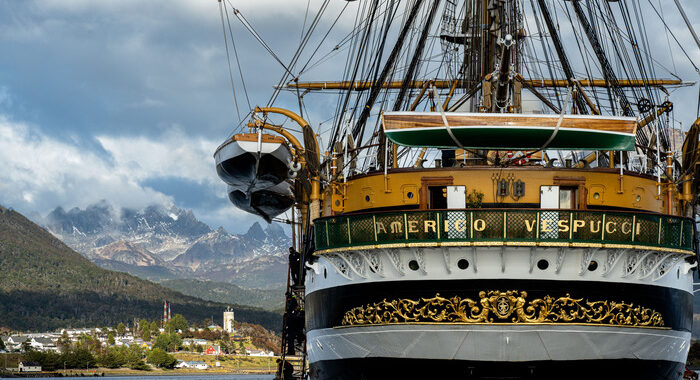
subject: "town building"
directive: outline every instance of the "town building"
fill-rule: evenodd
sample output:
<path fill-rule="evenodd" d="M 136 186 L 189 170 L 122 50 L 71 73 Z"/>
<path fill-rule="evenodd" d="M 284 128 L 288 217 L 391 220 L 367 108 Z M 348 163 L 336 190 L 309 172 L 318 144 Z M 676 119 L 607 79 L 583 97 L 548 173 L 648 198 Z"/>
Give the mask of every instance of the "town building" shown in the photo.
<path fill-rule="evenodd" d="M 4 343 L 5 347 L 8 352 L 19 351 L 22 349 L 22 344 L 29 340 L 29 338 L 25 336 L 11 335 L 13 336 L 6 336 L 0 337 Z"/>
<path fill-rule="evenodd" d="M 271 351 L 259 350 L 247 350 L 247 352 L 248 356 L 265 357 L 273 357 L 274 355 L 275 354 Z"/>
<path fill-rule="evenodd" d="M 42 370 L 40 363 L 36 362 L 26 362 L 24 361 L 19 363 L 18 367 L 18 371 L 21 372 L 41 372 Z"/>
<path fill-rule="evenodd" d="M 49 337 L 33 337 L 30 341 L 30 346 L 34 349 L 40 351 L 51 351 L 58 352 L 59 350 L 56 345 L 56 341 Z"/>
<path fill-rule="evenodd" d="M 174 366 L 177 368 L 191 368 L 205 370 L 211 367 L 203 361 L 186 361 L 178 360 L 178 363 Z"/>
<path fill-rule="evenodd" d="M 234 325 L 234 313 L 233 311 L 229 306 L 223 314 L 223 318 L 224 330 L 231 334 L 235 332 Z"/>

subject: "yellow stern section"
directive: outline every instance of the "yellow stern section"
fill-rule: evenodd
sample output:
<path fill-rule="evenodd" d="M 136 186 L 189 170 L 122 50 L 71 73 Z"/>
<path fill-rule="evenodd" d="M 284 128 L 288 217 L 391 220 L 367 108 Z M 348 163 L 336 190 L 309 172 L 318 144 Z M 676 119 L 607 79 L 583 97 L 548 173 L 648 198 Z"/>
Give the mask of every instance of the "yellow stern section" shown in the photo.
<path fill-rule="evenodd" d="M 465 186 L 467 196 L 474 191 L 484 194 L 481 200 L 485 207 L 529 207 L 540 204 L 540 190 L 542 186 L 557 186 L 571 190 L 573 195 L 570 206 L 561 208 L 584 209 L 623 209 L 662 213 L 666 210 L 666 190 L 668 185 L 664 183 L 659 184 L 655 177 L 628 172 L 621 176 L 619 170 L 598 168 L 594 170 L 578 169 L 521 167 L 508 168 L 480 167 L 469 166 L 465 168 L 393 169 L 386 174 L 379 172 L 352 177 L 345 182 L 326 188 L 324 203 L 330 207 L 324 207 L 323 216 L 379 209 L 431 209 L 440 208 L 431 203 L 431 190 L 446 186 Z M 677 202 L 672 200 L 675 214 L 679 214 Z M 520 191 L 514 191 L 516 183 Z M 674 199 L 678 192 L 673 189 Z"/>

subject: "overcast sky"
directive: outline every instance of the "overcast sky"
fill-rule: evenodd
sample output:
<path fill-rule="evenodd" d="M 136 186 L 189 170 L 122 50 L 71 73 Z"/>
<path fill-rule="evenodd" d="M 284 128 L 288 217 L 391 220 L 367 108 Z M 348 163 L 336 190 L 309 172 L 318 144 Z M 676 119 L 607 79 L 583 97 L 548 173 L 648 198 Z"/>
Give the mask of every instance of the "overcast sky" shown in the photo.
<path fill-rule="evenodd" d="M 216 177 L 212 153 L 238 123 L 231 92 L 218 1 L 214 0 L 0 0 L 0 203 L 24 213 L 45 215 L 56 206 L 81 208 L 105 198 L 117 207 L 139 208 L 155 203 L 193 209 L 198 217 L 213 227 L 221 225 L 231 232 L 244 232 L 253 221 L 260 220 L 234 208 L 226 198 L 225 185 Z M 289 61 L 298 43 L 307 8 L 306 0 L 230 0 L 245 16 L 284 62 Z M 231 20 L 251 105 L 264 105 L 282 72 L 279 66 L 235 19 Z M 351 27 L 359 2 L 351 2 L 328 43 L 335 44 Z M 314 126 L 323 120 L 316 110 L 335 105 L 314 94 L 309 118 Z M 307 79 L 337 79 L 342 67 L 320 66 Z M 324 24 L 325 29 L 345 4 L 344 0 L 334 0 Z M 296 99 L 284 94 L 276 105 L 297 110 Z M 682 0 L 696 21 L 699 17 L 696 0 Z M 238 101 L 243 114 L 248 108 L 241 87 L 237 81 Z M 684 114 L 694 116 L 695 100 L 686 100 L 690 111 Z M 683 25 L 677 22 L 672 25 L 676 32 L 685 34 Z M 311 18 L 321 1 L 311 0 Z M 692 44 L 687 47 L 695 59 L 700 56 Z M 697 86 L 689 95 L 697 98 Z M 234 77 L 239 76 L 234 60 Z"/>

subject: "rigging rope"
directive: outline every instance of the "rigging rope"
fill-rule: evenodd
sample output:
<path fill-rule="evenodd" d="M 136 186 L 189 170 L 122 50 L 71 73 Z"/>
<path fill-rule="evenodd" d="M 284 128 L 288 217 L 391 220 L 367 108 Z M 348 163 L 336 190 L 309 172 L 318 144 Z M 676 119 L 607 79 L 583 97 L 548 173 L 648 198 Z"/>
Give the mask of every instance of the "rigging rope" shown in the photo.
<path fill-rule="evenodd" d="M 367 119 L 369 117 L 370 111 L 378 95 L 381 88 L 394 64 L 397 57 L 405 40 L 408 30 L 415 19 L 419 9 L 422 4 L 423 0 L 417 0 L 412 9 L 407 19 L 395 45 L 377 81 L 373 85 L 367 101 L 356 124 L 353 129 L 353 136 L 356 140 L 358 145 L 360 145 L 362 141 L 362 137 L 361 132 L 364 131 L 364 127 Z"/>
<path fill-rule="evenodd" d="M 227 24 L 232 45 L 240 77 L 247 103 L 248 109 L 252 108 L 248 94 L 247 87 L 243 76 L 239 58 L 236 46 L 234 37 L 232 31 L 231 23 L 229 17 L 228 12 L 225 1 L 223 4 L 224 8 L 224 12 L 226 16 Z"/>
<path fill-rule="evenodd" d="M 290 70 L 279 58 L 269 46 L 265 42 L 262 38 L 253 28 L 238 9 L 232 7 L 234 14 L 241 22 L 246 28 L 255 38 L 282 67 L 286 70 L 289 74 L 294 75 Z"/>
<path fill-rule="evenodd" d="M 224 13 L 222 4 L 223 3 L 219 2 L 219 6 L 220 14 L 222 25 L 222 29 L 224 37 L 225 46 L 226 54 L 228 65 L 228 69 L 231 86 L 233 94 L 236 111 L 239 120 L 241 120 L 240 114 L 235 88 L 231 67 L 230 56 L 228 45 L 226 32 L 224 18 L 223 13 Z"/>

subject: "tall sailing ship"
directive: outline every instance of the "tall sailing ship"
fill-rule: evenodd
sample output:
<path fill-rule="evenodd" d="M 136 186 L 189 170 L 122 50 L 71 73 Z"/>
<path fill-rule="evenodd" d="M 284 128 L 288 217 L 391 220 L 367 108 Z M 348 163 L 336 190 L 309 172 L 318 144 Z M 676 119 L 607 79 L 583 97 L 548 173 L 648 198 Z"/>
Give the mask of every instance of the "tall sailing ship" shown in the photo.
<path fill-rule="evenodd" d="M 692 278 L 697 267 L 696 219 L 700 118 L 684 130 L 678 127 L 670 94 L 682 87 L 695 86 L 663 65 L 670 51 L 695 52 L 665 20 L 672 11 L 688 20 L 678 0 L 676 9 L 654 2 L 598 0 L 367 0 L 343 3 L 337 18 L 325 0 L 314 18 L 310 17 L 293 60 L 284 64 L 284 75 L 266 106 L 252 109 L 241 130 L 216 150 L 216 168 L 235 206 L 271 221 L 285 219 L 292 225 L 296 248 L 302 253 L 303 280 L 295 289 L 304 295 L 306 347 L 310 379 L 489 378 L 527 379 L 585 377 L 645 379 L 680 379 L 690 346 L 693 302 Z M 317 92 L 337 97 L 329 119 L 314 127 L 303 117 Z M 307 82 L 309 67 L 323 66 L 329 56 L 348 52 L 336 78 Z M 354 13 L 354 29 L 339 41 L 326 40 L 341 14 Z M 239 11 L 222 1 L 222 21 L 232 12 L 271 53 L 269 47 Z M 293 97 L 296 111 L 274 106 L 283 90 Z M 308 42 L 313 34 L 323 36 L 315 51 Z M 304 66 L 301 52 L 312 51 Z M 654 45 L 664 35 L 665 46 Z"/>

